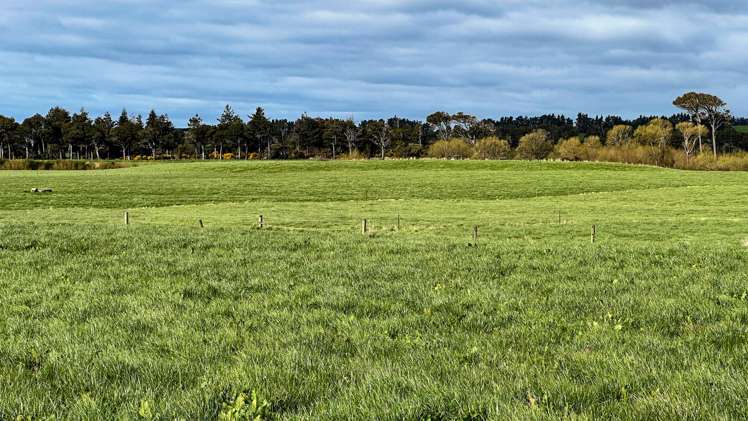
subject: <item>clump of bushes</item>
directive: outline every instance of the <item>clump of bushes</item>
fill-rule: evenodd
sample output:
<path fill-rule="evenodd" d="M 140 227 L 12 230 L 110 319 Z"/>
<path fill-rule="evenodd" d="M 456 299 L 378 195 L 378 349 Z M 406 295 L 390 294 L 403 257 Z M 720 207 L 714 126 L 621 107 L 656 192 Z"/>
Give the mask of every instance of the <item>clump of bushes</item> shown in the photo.
<path fill-rule="evenodd" d="M 656 161 L 652 155 L 650 149 L 640 145 L 631 144 L 623 146 L 607 146 L 599 150 L 595 159 L 596 161 L 609 162 L 615 162 L 631 164 L 636 164 L 655 165 Z"/>
<path fill-rule="evenodd" d="M 465 159 L 470 158 L 473 154 L 473 150 L 471 146 L 461 139 L 451 139 L 449 140 L 440 140 L 431 145 L 428 150 L 428 156 L 432 158 L 447 159 Z"/>
<path fill-rule="evenodd" d="M 712 153 L 708 152 L 689 157 L 682 151 L 677 151 L 674 155 L 674 167 L 682 169 L 697 170 L 735 171 L 748 171 L 748 153 L 743 152 L 726 155 L 720 155 L 715 159 Z"/>
<path fill-rule="evenodd" d="M 516 153 L 519 158 L 529 160 L 539 160 L 548 158 L 553 151 L 554 147 L 550 139 L 550 135 L 546 130 L 538 129 L 520 138 Z"/>
<path fill-rule="evenodd" d="M 579 136 L 561 140 L 555 149 L 555 156 L 561 160 L 572 161 L 589 161 L 596 160 L 602 147 L 602 144 L 598 136 L 589 136 L 582 140 Z"/>
<path fill-rule="evenodd" d="M 123 168 L 122 164 L 111 161 L 99 161 L 93 162 L 89 161 L 69 160 L 0 160 L 0 170 L 85 170 L 108 169 Z"/>
<path fill-rule="evenodd" d="M 490 137 L 479 140 L 474 147 L 474 159 L 493 160 L 502 160 L 511 159 L 512 155 L 512 151 L 509 141 L 495 137 Z"/>

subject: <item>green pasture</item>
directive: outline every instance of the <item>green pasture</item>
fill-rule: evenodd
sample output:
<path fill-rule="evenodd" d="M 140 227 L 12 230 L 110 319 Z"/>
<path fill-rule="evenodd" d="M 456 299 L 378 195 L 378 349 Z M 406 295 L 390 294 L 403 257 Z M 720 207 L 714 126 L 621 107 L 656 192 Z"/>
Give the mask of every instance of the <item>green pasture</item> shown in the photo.
<path fill-rule="evenodd" d="M 748 355 L 748 173 L 691 172 L 618 164 L 427 160 L 370 162 L 209 162 L 151 164 L 111 170 L 83 171 L 0 171 L 0 418 L 111 419 L 206 419 L 259 416 L 263 419 L 679 419 L 746 418 Z M 50 187 L 53 193 L 30 193 L 33 187 Z M 368 220 L 369 232 L 361 234 L 361 220 Z M 477 245 L 471 235 L 478 226 Z"/>

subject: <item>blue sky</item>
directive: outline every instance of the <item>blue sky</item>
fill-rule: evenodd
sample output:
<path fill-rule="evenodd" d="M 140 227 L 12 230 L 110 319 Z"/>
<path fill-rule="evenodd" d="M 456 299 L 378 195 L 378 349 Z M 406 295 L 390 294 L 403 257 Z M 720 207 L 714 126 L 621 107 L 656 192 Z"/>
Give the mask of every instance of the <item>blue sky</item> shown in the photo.
<path fill-rule="evenodd" d="M 389 0 L 339 1 L 181 0 L 177 1 L 3 0 L 0 17 L 0 114 L 21 118 L 57 105 L 76 111 L 82 106 L 94 114 L 123 109 L 144 114 L 152 108 L 169 114 L 180 126 L 195 112 L 212 122 L 228 102 L 244 117 L 260 104 L 270 116 L 295 118 L 303 112 L 324 116 L 353 116 L 357 119 L 391 116 L 422 118 L 434 110 L 463 111 L 483 117 L 524 114 L 562 113 L 617 114 L 625 116 L 672 113 L 671 99 L 687 90 L 703 90 L 722 96 L 736 115 L 748 115 L 748 9 L 738 1 L 673 1 L 469 0 L 463 1 Z"/>

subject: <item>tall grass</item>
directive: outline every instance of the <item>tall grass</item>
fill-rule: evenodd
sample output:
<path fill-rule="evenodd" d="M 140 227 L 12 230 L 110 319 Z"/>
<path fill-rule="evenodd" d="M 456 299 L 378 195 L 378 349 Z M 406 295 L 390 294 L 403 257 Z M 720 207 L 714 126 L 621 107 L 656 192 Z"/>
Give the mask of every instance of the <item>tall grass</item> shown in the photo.
<path fill-rule="evenodd" d="M 92 161 L 70 160 L 0 160 L 0 170 L 88 170 L 121 168 L 126 165 L 113 161 Z"/>
<path fill-rule="evenodd" d="M 578 145 L 570 152 L 566 144 L 562 144 L 560 149 L 557 153 L 556 157 L 564 160 L 583 160 L 605 162 L 614 162 L 634 164 L 656 165 L 673 168 L 691 170 L 728 171 L 748 171 L 748 153 L 744 152 L 726 154 L 722 154 L 715 158 L 711 152 L 706 152 L 689 156 L 679 149 L 669 148 L 655 148 L 648 146 L 633 145 L 623 146 L 608 146 L 600 148 L 586 148 L 584 144 Z M 576 159 L 572 157 L 581 157 Z"/>

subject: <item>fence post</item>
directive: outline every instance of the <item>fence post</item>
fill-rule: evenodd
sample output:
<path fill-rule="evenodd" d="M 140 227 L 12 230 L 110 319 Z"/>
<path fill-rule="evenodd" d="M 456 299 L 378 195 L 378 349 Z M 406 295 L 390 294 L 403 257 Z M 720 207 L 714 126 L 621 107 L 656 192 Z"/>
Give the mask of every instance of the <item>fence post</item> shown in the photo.
<path fill-rule="evenodd" d="M 363 219 L 362 222 L 362 234 L 366 234 L 368 231 L 368 224 L 366 219 Z"/>
<path fill-rule="evenodd" d="M 473 241 L 476 246 L 478 245 L 478 227 L 476 224 L 473 228 L 472 237 L 473 235 Z"/>
<path fill-rule="evenodd" d="M 203 220 L 201 219 L 198 220 L 199 226 L 200 228 L 204 228 Z"/>
<path fill-rule="evenodd" d="M 263 215 L 259 215 L 258 222 L 259 228 L 263 228 L 264 226 L 264 219 Z"/>
<path fill-rule="evenodd" d="M 397 225 L 396 227 L 398 232 L 400 229 L 400 215 L 398 212 L 397 217 Z"/>
<path fill-rule="evenodd" d="M 129 212 L 127 211 L 125 211 L 124 215 L 124 219 L 125 225 L 129 225 Z"/>
<path fill-rule="evenodd" d="M 592 225 L 591 232 L 591 242 L 594 243 L 595 243 L 596 239 L 596 226 L 594 225 Z"/>

